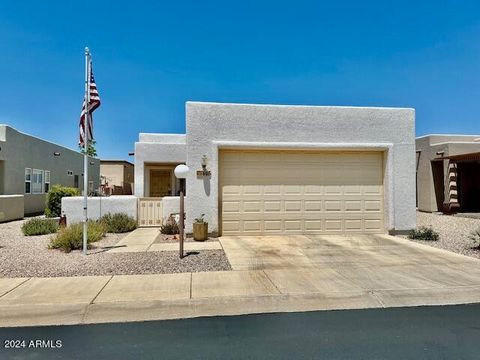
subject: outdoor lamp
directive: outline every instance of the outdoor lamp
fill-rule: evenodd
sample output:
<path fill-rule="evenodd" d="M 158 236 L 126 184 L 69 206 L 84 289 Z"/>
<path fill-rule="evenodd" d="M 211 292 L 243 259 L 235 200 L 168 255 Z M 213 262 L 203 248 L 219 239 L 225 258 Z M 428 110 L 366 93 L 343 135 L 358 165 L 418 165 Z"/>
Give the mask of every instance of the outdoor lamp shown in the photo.
<path fill-rule="evenodd" d="M 181 189 L 180 194 L 180 209 L 179 232 L 180 237 L 179 242 L 179 253 L 181 260 L 184 256 L 184 196 L 183 189 Z M 174 170 L 175 176 L 179 179 L 184 179 L 187 177 L 189 170 L 188 166 L 183 164 L 179 164 Z"/>
<path fill-rule="evenodd" d="M 174 169 L 174 173 L 177 178 L 180 179 L 184 179 L 187 177 L 189 170 L 188 166 L 184 165 L 185 164 L 180 164 Z"/>

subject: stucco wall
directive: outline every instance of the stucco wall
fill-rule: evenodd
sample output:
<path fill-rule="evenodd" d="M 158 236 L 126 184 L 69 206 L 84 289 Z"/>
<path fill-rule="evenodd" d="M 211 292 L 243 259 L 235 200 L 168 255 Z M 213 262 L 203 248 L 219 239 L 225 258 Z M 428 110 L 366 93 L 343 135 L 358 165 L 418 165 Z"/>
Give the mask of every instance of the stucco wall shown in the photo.
<path fill-rule="evenodd" d="M 264 148 L 360 150 L 365 149 L 378 149 L 386 152 L 386 223 L 388 230 L 407 230 L 415 227 L 415 134 L 414 121 L 414 109 L 293 106 L 229 104 L 188 102 L 186 105 L 187 163 L 191 170 L 188 176 L 186 185 L 188 197 L 186 202 L 187 220 L 186 225 L 187 231 L 191 231 L 192 219 L 205 212 L 210 231 L 218 231 L 218 150 L 224 147 L 237 148 Z M 212 172 L 211 178 L 197 178 L 195 171 L 201 169 L 201 159 L 204 154 L 208 157 L 208 169 Z"/>
<path fill-rule="evenodd" d="M 418 156 L 417 183 L 418 209 L 422 211 L 433 212 L 439 211 L 436 199 L 432 171 L 431 160 L 440 157 L 436 152 L 443 152 L 443 156 L 450 156 L 476 152 L 480 152 L 480 135 L 428 135 L 416 138 L 416 151 L 420 152 Z M 447 162 L 445 162 L 444 167 L 445 175 L 447 171 Z"/>
<path fill-rule="evenodd" d="M 135 143 L 135 189 L 134 194 L 139 197 L 145 197 L 145 166 L 149 164 L 175 164 L 184 163 L 186 160 L 186 136 L 178 134 L 148 134 L 140 134 L 140 141 Z"/>
<path fill-rule="evenodd" d="M 11 220 L 22 219 L 24 216 L 24 195 L 0 195 L 0 222 L 10 221 Z"/>
<path fill-rule="evenodd" d="M 120 196 L 100 197 L 88 197 L 88 219 L 93 220 L 97 220 L 102 216 L 108 213 L 125 213 L 137 220 L 137 197 L 133 196 L 121 195 Z M 64 197 L 62 200 L 62 212 L 66 214 L 68 224 L 83 222 L 83 205 L 84 197 Z"/>
<path fill-rule="evenodd" d="M 0 142 L 0 161 L 3 161 L 3 171 L 4 175 L 3 194 L 21 194 L 25 196 L 25 215 L 43 212 L 45 207 L 45 194 L 25 194 L 25 168 L 44 170 L 50 171 L 51 177 L 51 185 L 58 184 L 74 187 L 74 176 L 67 175 L 67 170 L 73 171 L 74 175 L 79 175 L 79 188 L 83 190 L 83 155 L 78 152 L 64 147 L 20 132 L 6 125 L 0 125 L 0 133 L 4 133 L 3 138 L 6 140 Z M 98 189 L 100 182 L 100 163 L 99 159 L 90 158 L 89 164 L 89 180 L 93 181 L 94 185 L 94 189 Z M 59 153 L 61 156 L 54 156 L 54 153 Z"/>
<path fill-rule="evenodd" d="M 168 218 L 171 214 L 179 214 L 180 210 L 180 197 L 178 196 L 172 196 L 168 197 L 163 197 L 162 200 L 162 209 L 163 217 L 164 219 Z"/>

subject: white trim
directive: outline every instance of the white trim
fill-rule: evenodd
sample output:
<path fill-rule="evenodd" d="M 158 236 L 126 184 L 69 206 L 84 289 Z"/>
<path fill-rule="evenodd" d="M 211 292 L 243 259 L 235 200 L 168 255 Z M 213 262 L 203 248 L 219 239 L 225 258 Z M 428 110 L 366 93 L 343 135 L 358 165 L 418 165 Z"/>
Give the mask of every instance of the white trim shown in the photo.
<path fill-rule="evenodd" d="M 32 194 L 32 168 L 25 168 L 24 179 L 24 193 L 27 194 Z M 26 191 L 26 187 L 25 184 L 28 183 L 30 184 L 29 188 L 29 192 Z M 29 178 L 27 181 L 27 170 L 29 170 Z"/>
<path fill-rule="evenodd" d="M 44 183 L 44 171 L 40 169 L 32 169 L 31 191 L 31 194 L 43 194 L 44 192 L 44 187 L 43 189 Z M 39 184 L 40 191 L 35 191 L 35 186 L 38 186 Z M 38 181 L 40 174 L 41 178 L 40 176 L 40 182 L 35 182 L 35 176 L 36 176 Z"/>
<path fill-rule="evenodd" d="M 273 104 L 243 103 L 233 103 L 211 102 L 191 101 L 187 101 L 186 105 L 190 104 L 205 105 L 207 106 L 212 105 L 222 105 L 234 107 L 237 106 L 267 107 L 288 108 L 316 108 L 339 109 L 361 109 L 398 110 L 410 110 L 415 111 L 415 108 L 403 107 L 381 107 L 349 106 L 337 106 L 305 105 L 283 104 Z"/>
<path fill-rule="evenodd" d="M 480 137 L 480 135 L 474 134 L 425 134 L 427 135 L 417 136 L 416 139 L 420 139 L 429 137 L 436 136 L 451 137 L 449 136 L 456 137 Z"/>
<path fill-rule="evenodd" d="M 291 149 L 300 150 L 304 149 L 306 150 L 311 149 L 326 150 L 363 150 L 367 149 L 376 150 L 385 150 L 393 147 L 393 143 L 323 143 L 281 142 L 256 142 L 234 141 L 212 141 L 213 144 L 217 146 L 217 148 L 248 148 L 271 149 Z"/>
<path fill-rule="evenodd" d="M 50 191 L 51 177 L 51 171 L 47 170 L 44 170 L 44 181 L 43 188 L 45 193 L 48 193 L 49 189 Z M 46 186 L 48 183 L 48 189 L 47 191 Z M 48 182 L 47 179 L 47 173 L 48 175 Z"/>

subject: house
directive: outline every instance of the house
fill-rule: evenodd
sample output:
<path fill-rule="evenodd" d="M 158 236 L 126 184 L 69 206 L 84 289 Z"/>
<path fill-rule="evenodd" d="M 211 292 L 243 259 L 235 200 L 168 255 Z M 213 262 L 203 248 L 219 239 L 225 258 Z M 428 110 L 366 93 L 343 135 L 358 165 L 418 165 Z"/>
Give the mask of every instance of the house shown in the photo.
<path fill-rule="evenodd" d="M 11 216 L 8 214 L 11 205 L 5 206 L 7 202 L 19 202 L 11 199 L 21 199 L 24 203 L 20 216 L 43 213 L 45 206 L 46 194 L 52 185 L 56 184 L 83 189 L 83 178 L 84 156 L 77 151 L 22 133 L 7 125 L 0 125 L 0 201 L 4 205 L 0 204 L 0 221 L 11 220 Z M 89 193 L 99 188 L 99 159 L 90 158 L 89 164 Z"/>
<path fill-rule="evenodd" d="M 420 211 L 433 212 L 440 211 L 448 213 L 459 212 L 480 212 L 480 135 L 446 135 L 437 134 L 423 136 L 416 138 L 417 170 L 417 206 Z"/>
<path fill-rule="evenodd" d="M 115 195 L 133 195 L 134 171 L 134 166 L 131 162 L 124 160 L 100 160 L 100 174 L 102 186 L 104 193 Z"/>
<path fill-rule="evenodd" d="M 414 110 L 401 108 L 379 108 L 265 105 L 186 102 L 186 134 L 141 134 L 135 146 L 135 196 L 172 200 L 182 187 L 186 192 L 186 230 L 191 232 L 193 219 L 204 213 L 210 231 L 225 235 L 308 234 L 330 234 L 403 232 L 415 227 L 415 159 Z M 184 185 L 172 174 L 175 166 L 184 162 L 190 169 Z"/>

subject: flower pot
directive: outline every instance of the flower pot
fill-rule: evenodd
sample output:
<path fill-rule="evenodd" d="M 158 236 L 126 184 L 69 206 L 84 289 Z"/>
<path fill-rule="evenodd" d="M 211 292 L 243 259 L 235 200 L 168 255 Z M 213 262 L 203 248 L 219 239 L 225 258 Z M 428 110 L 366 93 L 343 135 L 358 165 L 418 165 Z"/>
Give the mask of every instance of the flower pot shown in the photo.
<path fill-rule="evenodd" d="M 202 223 L 193 223 L 193 236 L 194 240 L 199 241 L 204 241 L 208 239 L 208 223 L 204 222 Z"/>

